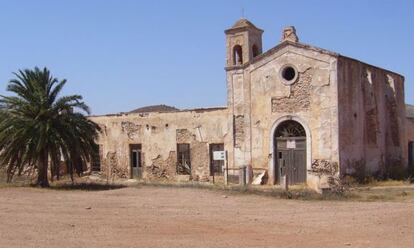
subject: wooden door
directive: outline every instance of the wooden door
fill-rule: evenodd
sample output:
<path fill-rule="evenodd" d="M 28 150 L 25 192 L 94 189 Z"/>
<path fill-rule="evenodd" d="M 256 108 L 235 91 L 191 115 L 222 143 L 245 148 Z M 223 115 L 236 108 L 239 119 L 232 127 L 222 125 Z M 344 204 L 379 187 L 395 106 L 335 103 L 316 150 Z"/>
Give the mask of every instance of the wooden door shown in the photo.
<path fill-rule="evenodd" d="M 282 181 L 280 179 L 283 175 L 288 177 L 289 184 L 298 184 L 307 182 L 306 181 L 306 132 L 302 125 L 296 121 L 292 120 L 287 120 L 279 124 L 274 134 L 274 140 L 275 148 L 274 154 L 276 154 L 275 162 L 276 166 L 275 170 L 276 172 L 276 177 L 279 183 Z"/>
<path fill-rule="evenodd" d="M 306 182 L 306 140 L 301 137 L 296 138 L 292 137 L 290 138 L 277 138 L 277 166 L 279 173 L 279 183 L 281 176 L 287 176 L 288 178 L 289 184 L 298 184 Z"/>
<path fill-rule="evenodd" d="M 143 177 L 142 176 L 143 171 L 141 157 L 141 145 L 139 144 L 132 144 L 134 145 L 130 145 L 130 156 L 131 174 L 131 178 L 139 179 Z"/>

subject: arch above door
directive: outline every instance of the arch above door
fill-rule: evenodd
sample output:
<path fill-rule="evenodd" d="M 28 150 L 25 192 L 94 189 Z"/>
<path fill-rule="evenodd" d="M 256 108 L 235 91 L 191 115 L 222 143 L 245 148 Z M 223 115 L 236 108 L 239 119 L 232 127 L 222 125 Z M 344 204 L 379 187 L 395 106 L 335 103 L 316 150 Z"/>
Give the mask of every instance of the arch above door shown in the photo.
<path fill-rule="evenodd" d="M 271 184 L 275 184 L 276 180 L 276 157 L 275 150 L 276 146 L 275 137 L 275 133 L 277 129 L 283 122 L 288 121 L 294 121 L 300 124 L 303 128 L 305 132 L 306 138 L 306 173 L 311 169 L 312 147 L 311 149 L 312 140 L 311 133 L 309 128 L 305 121 L 299 117 L 295 115 L 287 115 L 279 118 L 274 122 L 270 131 L 269 136 L 270 151 L 269 162 L 269 180 Z"/>

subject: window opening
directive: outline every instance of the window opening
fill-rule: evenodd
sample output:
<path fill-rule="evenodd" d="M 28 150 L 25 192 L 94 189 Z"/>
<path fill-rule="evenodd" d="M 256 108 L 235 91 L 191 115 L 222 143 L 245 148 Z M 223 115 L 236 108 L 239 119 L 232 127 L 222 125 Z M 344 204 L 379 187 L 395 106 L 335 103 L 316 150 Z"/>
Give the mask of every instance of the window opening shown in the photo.
<path fill-rule="evenodd" d="M 190 148 L 190 144 L 177 144 L 177 174 L 184 175 L 190 175 L 191 173 L 191 167 Z"/>

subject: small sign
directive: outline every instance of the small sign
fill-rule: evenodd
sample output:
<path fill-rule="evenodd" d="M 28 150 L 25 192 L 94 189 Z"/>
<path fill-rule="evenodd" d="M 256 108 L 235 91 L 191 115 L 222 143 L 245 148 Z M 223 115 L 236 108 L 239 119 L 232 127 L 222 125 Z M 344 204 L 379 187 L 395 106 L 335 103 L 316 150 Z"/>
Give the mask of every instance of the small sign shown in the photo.
<path fill-rule="evenodd" d="M 224 160 L 226 159 L 226 155 L 225 151 L 214 151 L 213 154 L 213 160 Z"/>
<path fill-rule="evenodd" d="M 294 140 L 287 140 L 287 145 L 286 143 L 287 149 L 295 149 L 296 147 L 296 141 Z"/>

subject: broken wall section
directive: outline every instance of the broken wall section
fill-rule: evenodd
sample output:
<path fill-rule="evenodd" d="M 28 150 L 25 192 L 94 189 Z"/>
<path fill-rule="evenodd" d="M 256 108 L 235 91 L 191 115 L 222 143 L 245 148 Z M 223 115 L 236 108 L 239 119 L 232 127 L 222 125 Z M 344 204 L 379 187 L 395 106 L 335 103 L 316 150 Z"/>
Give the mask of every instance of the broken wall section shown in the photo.
<path fill-rule="evenodd" d="M 176 176 L 176 169 L 175 171 L 176 160 L 177 156 L 175 151 L 170 151 L 169 156 L 165 159 L 160 155 L 153 159 L 152 160 L 151 164 L 149 166 L 145 166 L 146 179 L 150 180 L 151 181 L 167 181 L 174 180 Z"/>
<path fill-rule="evenodd" d="M 191 173 L 191 180 L 196 181 L 209 181 L 210 171 L 210 160 L 208 142 L 201 141 L 197 140 L 197 135 L 193 133 L 187 129 L 177 129 L 176 134 L 177 144 L 189 144 L 190 146 Z M 195 131 L 199 131 L 197 127 Z"/>
<path fill-rule="evenodd" d="M 149 113 L 141 114 L 137 113 L 88 117 L 103 128 L 98 140 L 101 150 L 100 155 L 101 175 L 110 178 L 135 178 L 131 166 L 130 145 L 140 145 L 141 151 L 142 178 L 151 181 L 171 181 L 178 180 L 177 173 L 177 144 L 186 143 L 190 145 L 192 170 L 190 174 L 193 180 L 209 181 L 209 144 L 216 143 L 224 143 L 226 147 L 231 147 L 231 136 L 227 136 L 228 124 L 227 120 L 228 116 L 227 108 L 191 110 L 171 113 Z"/>

